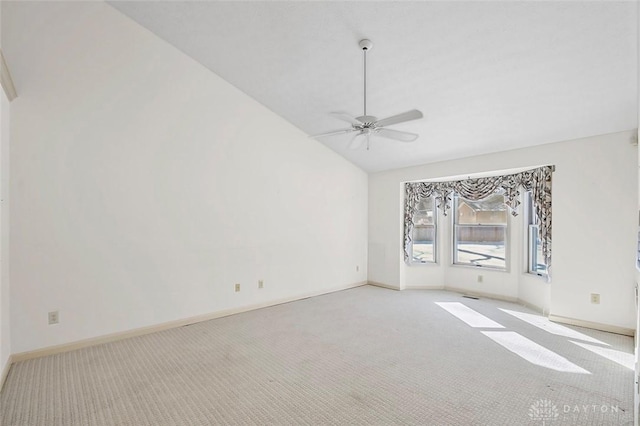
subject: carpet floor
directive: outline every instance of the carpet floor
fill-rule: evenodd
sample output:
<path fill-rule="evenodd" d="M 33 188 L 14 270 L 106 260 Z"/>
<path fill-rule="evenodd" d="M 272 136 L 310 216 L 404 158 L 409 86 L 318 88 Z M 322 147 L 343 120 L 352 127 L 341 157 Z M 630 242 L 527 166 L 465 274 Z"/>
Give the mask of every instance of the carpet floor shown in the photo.
<path fill-rule="evenodd" d="M 452 292 L 421 290 L 394 291 L 366 286 L 47 357 L 14 363 L 0 397 L 0 425 L 395 425 L 612 425 L 633 423 L 633 339 L 626 336 L 555 324 L 520 305 L 488 299 L 473 300 Z"/>

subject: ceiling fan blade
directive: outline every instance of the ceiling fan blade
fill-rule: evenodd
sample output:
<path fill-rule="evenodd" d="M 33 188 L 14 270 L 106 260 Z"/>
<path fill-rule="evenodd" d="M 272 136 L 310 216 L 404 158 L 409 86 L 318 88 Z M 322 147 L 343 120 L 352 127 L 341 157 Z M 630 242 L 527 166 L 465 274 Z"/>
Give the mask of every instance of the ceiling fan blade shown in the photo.
<path fill-rule="evenodd" d="M 364 138 L 362 137 L 362 133 L 356 133 L 358 134 L 354 135 L 350 142 L 348 146 L 348 148 L 352 150 L 356 150 L 360 148 L 364 142 Z"/>
<path fill-rule="evenodd" d="M 419 135 L 414 133 L 407 132 L 389 129 L 384 128 L 380 128 L 375 132 L 379 135 L 387 138 L 396 140 L 404 142 L 411 142 L 416 140 Z"/>
<path fill-rule="evenodd" d="M 320 134 L 308 136 L 311 138 L 315 138 L 331 136 L 335 135 L 344 134 L 356 131 L 358 129 L 351 128 L 347 128 L 349 129 L 342 129 L 328 132 Z"/>
<path fill-rule="evenodd" d="M 344 112 L 331 112 L 330 115 L 338 119 L 349 123 L 353 125 L 358 126 L 362 125 L 363 123 L 358 120 L 354 117 Z"/>
<path fill-rule="evenodd" d="M 376 121 L 376 126 L 383 127 L 389 125 L 396 124 L 417 119 L 423 118 L 423 114 L 418 110 L 414 109 L 406 112 L 389 117 Z"/>

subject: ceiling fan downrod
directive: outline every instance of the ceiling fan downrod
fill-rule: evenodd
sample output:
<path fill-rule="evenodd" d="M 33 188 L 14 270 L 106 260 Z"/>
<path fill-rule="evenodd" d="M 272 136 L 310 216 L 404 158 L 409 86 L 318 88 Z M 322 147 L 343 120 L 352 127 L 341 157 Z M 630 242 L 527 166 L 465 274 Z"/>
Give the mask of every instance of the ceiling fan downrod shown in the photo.
<path fill-rule="evenodd" d="M 363 117 L 367 117 L 367 72 L 366 74 L 367 66 L 367 54 L 366 56 L 367 51 L 371 49 L 373 45 L 371 41 L 367 39 L 364 39 L 359 42 L 359 45 L 363 52 L 363 63 L 364 73 L 363 71 L 364 77 L 364 106 Z"/>

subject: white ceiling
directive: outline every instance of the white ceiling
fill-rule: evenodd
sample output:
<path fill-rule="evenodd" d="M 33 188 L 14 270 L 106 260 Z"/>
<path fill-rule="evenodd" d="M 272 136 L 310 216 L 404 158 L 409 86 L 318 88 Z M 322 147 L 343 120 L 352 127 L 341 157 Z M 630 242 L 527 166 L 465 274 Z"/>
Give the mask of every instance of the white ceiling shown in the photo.
<path fill-rule="evenodd" d="M 366 37 L 375 44 L 368 56 L 368 113 L 381 118 L 415 108 L 424 112 L 425 119 L 392 127 L 421 134 L 411 145 L 384 139 L 373 140 L 370 151 L 346 149 L 350 136 L 335 136 L 321 141 L 366 171 L 371 172 L 637 128 L 638 117 L 637 96 L 637 2 L 629 2 L 305 2 L 109 2 L 113 6 L 310 135 L 349 126 L 327 115 L 330 111 L 344 111 L 354 115 L 362 114 L 362 55 L 357 42 Z"/>

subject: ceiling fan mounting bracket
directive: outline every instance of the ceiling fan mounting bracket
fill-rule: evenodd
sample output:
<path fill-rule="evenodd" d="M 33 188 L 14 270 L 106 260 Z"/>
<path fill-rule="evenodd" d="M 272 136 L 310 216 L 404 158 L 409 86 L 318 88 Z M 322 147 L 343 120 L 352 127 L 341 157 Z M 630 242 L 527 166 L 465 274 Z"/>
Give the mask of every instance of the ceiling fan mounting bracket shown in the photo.
<path fill-rule="evenodd" d="M 372 49 L 373 45 L 373 44 L 370 40 L 366 39 L 364 39 L 359 42 L 359 46 L 362 50 L 367 51 Z"/>

